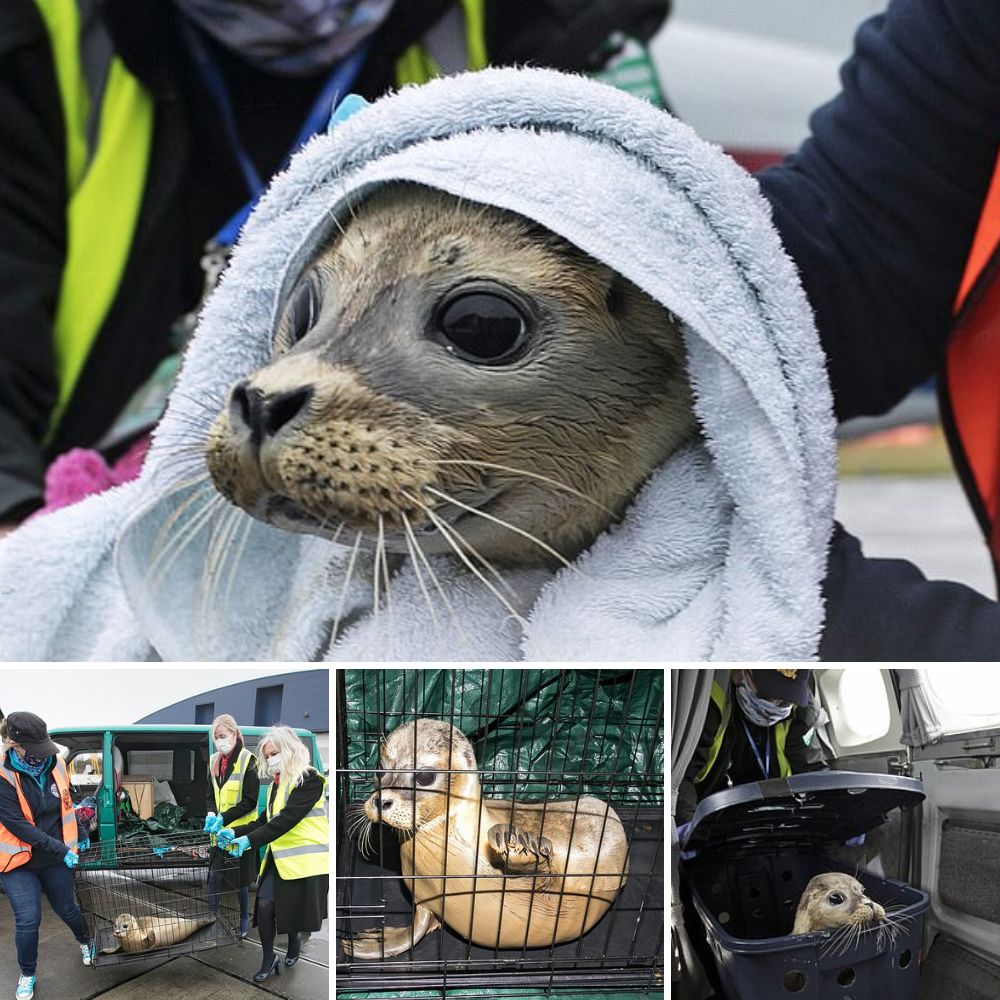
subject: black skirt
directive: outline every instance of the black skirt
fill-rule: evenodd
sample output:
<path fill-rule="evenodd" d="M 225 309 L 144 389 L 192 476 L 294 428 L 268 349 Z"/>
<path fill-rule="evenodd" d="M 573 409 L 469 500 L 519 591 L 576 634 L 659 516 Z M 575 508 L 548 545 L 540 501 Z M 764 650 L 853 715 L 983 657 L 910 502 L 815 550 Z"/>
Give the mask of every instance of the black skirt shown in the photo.
<path fill-rule="evenodd" d="M 276 934 L 292 934 L 302 931 L 314 932 L 320 930 L 327 914 L 329 887 L 329 875 L 324 875 L 288 880 L 282 879 L 270 855 L 260 878 L 261 886 L 270 876 L 276 921 Z M 255 900 L 253 924 L 257 925 L 258 896 Z"/>
<path fill-rule="evenodd" d="M 236 889 L 250 886 L 254 883 L 257 874 L 258 856 L 256 851 L 246 851 L 238 860 L 234 858 L 227 852 L 216 847 L 211 850 L 210 863 L 210 871 L 221 869 L 223 873 L 223 884 L 226 889 Z"/>

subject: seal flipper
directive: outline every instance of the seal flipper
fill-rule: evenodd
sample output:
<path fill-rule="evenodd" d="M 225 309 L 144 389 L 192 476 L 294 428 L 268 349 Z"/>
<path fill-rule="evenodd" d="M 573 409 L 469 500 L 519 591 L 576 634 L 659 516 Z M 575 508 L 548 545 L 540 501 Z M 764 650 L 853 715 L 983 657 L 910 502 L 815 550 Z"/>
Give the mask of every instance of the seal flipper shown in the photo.
<path fill-rule="evenodd" d="M 100 949 L 100 954 L 114 954 L 122 950 L 120 942 L 116 941 L 115 946 L 110 948 L 104 948 Z"/>
<path fill-rule="evenodd" d="M 143 950 L 150 950 L 156 948 L 156 936 L 154 930 L 148 930 L 142 938 L 141 938 Z"/>
<path fill-rule="evenodd" d="M 538 836 L 531 832 L 510 824 L 498 824 L 487 830 L 487 840 L 491 854 L 491 861 L 506 875 L 533 877 L 535 890 L 544 890 L 551 881 L 553 844 L 548 838 Z"/>
<path fill-rule="evenodd" d="M 342 941 L 343 949 L 348 957 L 367 959 L 396 956 L 410 950 L 411 942 L 414 947 L 426 934 L 440 927 L 440 923 L 428 907 L 418 904 L 415 910 L 413 925 L 409 927 L 400 927 L 370 928 Z"/>

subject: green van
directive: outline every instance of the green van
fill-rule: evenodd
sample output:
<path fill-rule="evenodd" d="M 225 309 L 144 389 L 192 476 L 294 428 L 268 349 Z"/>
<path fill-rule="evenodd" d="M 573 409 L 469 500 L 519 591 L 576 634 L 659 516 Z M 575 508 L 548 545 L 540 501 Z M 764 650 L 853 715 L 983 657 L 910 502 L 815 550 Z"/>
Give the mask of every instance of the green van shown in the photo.
<path fill-rule="evenodd" d="M 170 801 L 183 808 L 188 817 L 205 817 L 209 789 L 208 762 L 215 749 L 210 727 L 203 725 L 134 725 L 114 727 L 66 727 L 50 729 L 50 736 L 59 745 L 66 748 L 65 758 L 75 802 L 92 795 L 96 801 L 97 831 L 91 834 L 91 841 L 102 845 L 102 857 L 114 857 L 117 834 L 122 792 L 127 792 L 134 812 L 142 818 L 150 817 L 158 801 Z M 321 773 L 326 773 L 315 735 L 308 730 L 294 729 L 311 750 L 311 763 Z M 268 731 L 267 727 L 240 727 L 247 748 L 255 752 L 261 737 Z M 269 784 L 262 781 L 258 805 L 259 811 L 264 811 Z"/>

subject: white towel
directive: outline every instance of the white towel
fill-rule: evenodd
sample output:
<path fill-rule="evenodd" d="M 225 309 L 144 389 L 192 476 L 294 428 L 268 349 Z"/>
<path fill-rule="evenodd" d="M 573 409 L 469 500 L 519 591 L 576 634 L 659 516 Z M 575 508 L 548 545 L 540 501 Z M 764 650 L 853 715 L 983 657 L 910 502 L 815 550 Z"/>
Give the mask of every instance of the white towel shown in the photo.
<path fill-rule="evenodd" d="M 140 480 L 29 524 L 0 545 L 0 656 L 9 659 L 431 659 L 796 660 L 814 658 L 823 624 L 821 586 L 832 522 L 835 477 L 834 422 L 824 363 L 807 302 L 753 179 L 673 117 L 607 86 L 553 71 L 501 69 L 443 79 L 384 98 L 311 142 L 275 181 L 246 226 L 220 287 L 207 304 Z M 427 601 L 424 576 L 404 559 L 376 611 L 370 557 L 358 555 L 349 587 L 343 585 L 351 548 L 277 530 L 234 510 L 208 487 L 182 485 L 203 471 L 197 452 L 209 415 L 222 406 L 231 384 L 268 361 L 271 335 L 286 293 L 337 219 L 376 185 L 408 179 L 529 217 L 606 263 L 670 309 L 682 321 L 702 438 L 656 469 L 624 516 L 567 570 L 512 572 L 509 581 L 517 593 L 512 614 L 466 568 L 443 556 L 431 560 L 443 591 Z M 224 551 L 221 569 L 209 579 L 204 567 Z"/>

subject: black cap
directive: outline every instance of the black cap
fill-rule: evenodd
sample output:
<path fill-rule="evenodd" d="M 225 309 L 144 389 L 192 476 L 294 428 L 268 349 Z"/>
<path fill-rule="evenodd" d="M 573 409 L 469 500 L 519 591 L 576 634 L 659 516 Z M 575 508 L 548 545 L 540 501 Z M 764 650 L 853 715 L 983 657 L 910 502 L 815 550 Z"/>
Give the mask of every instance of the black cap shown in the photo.
<path fill-rule="evenodd" d="M 809 691 L 808 684 L 812 670 L 804 669 L 755 669 L 750 672 L 754 688 L 760 697 L 772 700 L 782 700 L 801 706 L 809 704 Z"/>
<path fill-rule="evenodd" d="M 59 748 L 49 737 L 46 723 L 37 715 L 27 712 L 13 712 L 6 717 L 8 740 L 19 745 L 27 752 L 38 757 L 46 757 L 58 754 Z"/>

